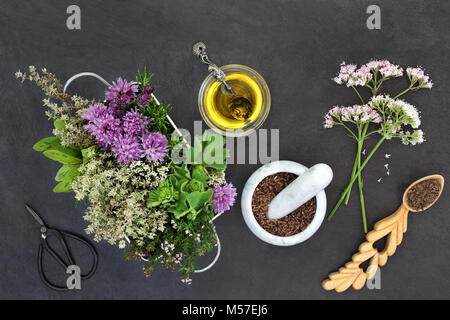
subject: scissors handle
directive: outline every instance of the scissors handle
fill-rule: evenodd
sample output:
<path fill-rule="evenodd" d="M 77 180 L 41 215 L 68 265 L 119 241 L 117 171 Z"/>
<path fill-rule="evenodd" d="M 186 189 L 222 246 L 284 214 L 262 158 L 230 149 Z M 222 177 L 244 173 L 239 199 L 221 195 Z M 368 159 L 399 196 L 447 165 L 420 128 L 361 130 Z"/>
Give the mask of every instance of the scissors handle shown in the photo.
<path fill-rule="evenodd" d="M 90 251 L 93 259 L 93 263 L 91 269 L 85 274 L 81 274 L 81 279 L 85 280 L 90 278 L 95 272 L 97 267 L 98 260 L 98 256 L 94 247 L 88 241 L 77 235 L 67 232 L 63 231 L 59 231 L 66 237 L 68 237 L 80 242 L 84 244 Z"/>
<path fill-rule="evenodd" d="M 88 273 L 80 275 L 80 278 L 84 280 L 90 278 L 95 272 L 97 267 L 98 257 L 94 247 L 90 243 L 84 239 L 78 236 L 71 233 L 54 229 L 47 229 L 47 231 L 41 240 L 41 243 L 39 247 L 38 258 L 38 268 L 40 276 L 43 282 L 49 287 L 55 290 L 60 291 L 65 291 L 69 288 L 59 286 L 51 283 L 47 278 L 43 270 L 43 250 L 47 251 L 66 271 L 69 265 L 76 265 L 65 239 L 67 237 L 78 241 L 82 243 L 87 246 L 91 253 L 93 257 L 93 263 L 91 268 Z M 65 256 L 65 260 L 53 250 L 48 243 L 47 237 L 54 236 L 58 239 L 61 246 L 63 250 Z"/>

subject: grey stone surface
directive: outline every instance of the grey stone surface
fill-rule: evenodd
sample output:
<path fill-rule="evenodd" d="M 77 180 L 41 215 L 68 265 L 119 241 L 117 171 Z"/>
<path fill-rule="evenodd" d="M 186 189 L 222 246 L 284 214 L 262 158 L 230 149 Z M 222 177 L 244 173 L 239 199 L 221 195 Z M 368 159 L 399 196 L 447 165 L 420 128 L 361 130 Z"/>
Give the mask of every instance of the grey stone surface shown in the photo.
<path fill-rule="evenodd" d="M 66 293 L 53 292 L 42 285 L 37 273 L 36 258 L 39 234 L 36 225 L 24 210 L 23 202 L 31 203 L 51 225 L 83 234 L 86 223 L 82 218 L 84 208 L 74 206 L 72 194 L 52 194 L 57 165 L 31 149 L 34 142 L 51 134 L 51 123 L 46 120 L 41 102 L 42 93 L 30 84 L 22 85 L 12 77 L 15 71 L 30 64 L 47 68 L 65 80 L 75 73 L 86 71 L 96 72 L 109 80 L 119 76 L 132 78 L 137 69 L 147 65 L 156 75 L 154 82 L 159 100 L 173 105 L 173 118 L 180 127 L 192 129 L 194 120 L 201 119 L 197 107 L 197 94 L 206 70 L 191 54 L 191 45 L 200 39 L 206 43 L 212 58 L 220 64 L 236 63 L 248 65 L 262 74 L 271 90 L 272 109 L 264 128 L 280 128 L 280 158 L 299 162 L 308 166 L 323 161 L 334 169 L 335 178 L 327 189 L 328 207 L 333 205 L 351 170 L 354 145 L 341 129 L 325 130 L 322 126 L 322 116 L 334 104 L 352 104 L 358 101 L 352 91 L 331 81 L 341 61 L 361 63 L 371 58 L 386 58 L 404 66 L 420 64 L 426 68 L 435 83 L 434 89 L 407 94 L 404 99 L 420 107 L 427 142 L 417 147 L 404 146 L 396 140 L 383 145 L 364 173 L 367 210 L 369 226 L 394 211 L 400 203 L 403 190 L 415 179 L 437 172 L 448 178 L 450 80 L 449 55 L 450 1 L 375 1 L 382 9 L 382 30 L 366 29 L 366 8 L 374 1 L 299 1 L 250 0 L 246 1 L 76 1 L 82 12 L 82 28 L 79 32 L 66 30 L 66 9 L 73 1 L 1 1 L 0 6 L 0 81 L 1 103 L 0 128 L 0 262 L 0 298 L 63 299 L 135 298 L 140 299 L 220 299 L 224 298 L 275 299 L 405 299 L 450 298 L 449 259 L 450 224 L 448 186 L 434 207 L 422 214 L 411 214 L 408 231 L 401 246 L 381 272 L 381 289 L 338 294 L 323 291 L 320 284 L 326 276 L 347 261 L 363 239 L 358 197 L 355 191 L 349 205 L 341 208 L 331 222 L 325 222 L 312 238 L 297 246 L 285 248 L 272 246 L 259 240 L 246 227 L 238 205 L 217 221 L 217 229 L 223 243 L 223 253 L 217 265 L 207 273 L 195 275 L 191 286 L 182 285 L 177 275 L 158 268 L 150 278 L 143 277 L 140 262 L 124 261 L 121 250 L 104 242 L 96 244 L 100 259 L 97 275 L 82 284 L 82 290 Z M 226 176 L 241 190 L 246 180 L 259 165 L 231 165 Z M 75 83 L 73 90 L 87 97 L 100 97 L 105 89 L 94 80 L 84 80 Z M 395 80 L 385 88 L 386 92 L 397 93 L 405 83 Z M 386 177 L 383 165 L 390 162 L 391 175 Z M 384 159 L 384 153 L 392 153 L 391 160 Z M 384 176 L 382 183 L 376 181 L 379 176 Z"/>

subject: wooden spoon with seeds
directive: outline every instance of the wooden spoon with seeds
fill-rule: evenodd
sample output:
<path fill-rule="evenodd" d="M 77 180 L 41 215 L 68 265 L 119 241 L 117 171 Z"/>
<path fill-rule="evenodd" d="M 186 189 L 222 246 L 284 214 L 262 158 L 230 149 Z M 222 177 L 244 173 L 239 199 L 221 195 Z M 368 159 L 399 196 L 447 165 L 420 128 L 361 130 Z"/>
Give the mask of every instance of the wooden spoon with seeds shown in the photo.
<path fill-rule="evenodd" d="M 323 289 L 328 290 L 334 290 L 338 292 L 342 292 L 346 290 L 351 286 L 357 290 L 361 289 L 365 284 L 367 280 L 375 276 L 378 267 L 386 264 L 388 257 L 393 255 L 403 239 L 403 235 L 407 230 L 407 221 L 409 211 L 414 212 L 421 212 L 431 207 L 438 199 L 442 193 L 444 185 L 444 178 L 440 175 L 431 175 L 422 178 L 414 182 L 405 190 L 400 207 L 392 214 L 376 223 L 373 230 L 366 234 L 366 241 L 359 246 L 359 251 L 352 256 L 352 261 L 348 262 L 336 272 L 330 273 L 327 279 L 322 282 Z M 374 242 L 386 236 L 388 237 L 386 243 L 385 248 L 380 252 L 373 246 Z M 368 268 L 364 271 L 360 266 L 363 262 L 369 260 Z M 428 192 L 428 196 L 424 193 L 418 193 L 418 191 Z M 416 198 L 411 197 L 414 193 Z M 419 198 L 416 202 L 412 200 Z"/>

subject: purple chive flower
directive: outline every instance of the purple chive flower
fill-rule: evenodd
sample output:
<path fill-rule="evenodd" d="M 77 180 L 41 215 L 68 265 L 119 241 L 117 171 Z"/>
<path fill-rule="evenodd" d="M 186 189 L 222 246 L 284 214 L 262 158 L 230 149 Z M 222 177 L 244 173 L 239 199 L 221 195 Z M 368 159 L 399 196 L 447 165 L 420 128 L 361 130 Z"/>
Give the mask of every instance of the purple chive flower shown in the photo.
<path fill-rule="evenodd" d="M 237 193 L 236 190 L 231 183 L 220 186 L 215 186 L 213 189 L 213 195 L 210 201 L 214 201 L 214 213 L 218 213 L 229 210 L 232 205 L 234 204 Z"/>
<path fill-rule="evenodd" d="M 87 108 L 87 109 L 83 115 L 82 114 L 82 118 L 91 122 L 93 122 L 98 118 L 102 116 L 107 113 L 108 113 L 108 109 L 104 104 L 98 103 L 96 103 Z"/>
<path fill-rule="evenodd" d="M 168 147 L 167 138 L 162 134 L 158 132 L 151 132 L 143 135 L 142 138 L 142 147 L 144 156 L 150 161 L 156 161 L 161 162 L 166 155 L 168 151 Z"/>
<path fill-rule="evenodd" d="M 136 97 L 136 102 L 139 107 L 144 107 L 148 105 L 152 99 L 153 98 L 151 94 L 156 90 L 153 87 L 149 88 L 148 85 L 145 85 L 142 92 L 138 94 L 137 99 Z"/>
<path fill-rule="evenodd" d="M 118 162 L 124 163 L 126 164 L 139 159 L 142 157 L 142 150 L 137 137 L 130 136 L 126 135 L 119 135 L 115 138 L 113 146 L 112 145 L 111 149 L 114 153 Z"/>
<path fill-rule="evenodd" d="M 128 112 L 123 116 L 122 121 L 123 125 L 123 129 L 126 134 L 130 136 L 141 136 L 148 132 L 148 126 L 151 125 L 151 119 L 143 115 L 137 111 L 131 111 L 133 112 Z"/>
<path fill-rule="evenodd" d="M 115 118 L 110 109 L 104 105 L 100 103 L 95 103 L 94 105 L 90 106 L 82 116 L 84 120 L 85 119 L 89 121 L 89 124 L 85 125 L 84 128 L 86 130 L 95 137 L 97 145 L 103 148 L 107 148 L 112 144 L 115 137 L 120 130 L 120 126 L 121 122 L 120 119 Z"/>
<path fill-rule="evenodd" d="M 109 86 L 105 94 L 106 101 L 108 101 L 111 107 L 114 108 L 117 113 L 127 109 L 128 105 L 135 97 L 138 91 L 138 87 L 136 83 L 132 82 L 128 82 L 128 81 L 119 77 L 113 84 Z"/>

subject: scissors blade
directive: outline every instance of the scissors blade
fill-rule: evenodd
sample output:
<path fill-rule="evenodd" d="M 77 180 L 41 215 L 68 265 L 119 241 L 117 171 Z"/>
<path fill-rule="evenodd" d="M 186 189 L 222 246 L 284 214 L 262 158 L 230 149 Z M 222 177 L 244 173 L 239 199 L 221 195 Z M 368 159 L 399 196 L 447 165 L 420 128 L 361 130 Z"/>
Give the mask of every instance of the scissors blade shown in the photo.
<path fill-rule="evenodd" d="M 46 226 L 44 222 L 41 217 L 37 214 L 33 208 L 32 208 L 27 204 L 25 204 L 25 207 L 27 210 L 40 225 L 45 227 Z"/>

